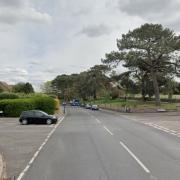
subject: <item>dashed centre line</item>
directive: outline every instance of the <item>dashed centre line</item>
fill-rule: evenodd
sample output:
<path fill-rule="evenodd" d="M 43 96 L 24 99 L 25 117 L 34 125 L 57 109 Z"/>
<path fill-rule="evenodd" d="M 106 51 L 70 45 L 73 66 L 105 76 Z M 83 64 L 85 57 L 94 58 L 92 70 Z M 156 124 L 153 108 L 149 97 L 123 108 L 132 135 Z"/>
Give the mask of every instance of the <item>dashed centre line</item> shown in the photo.
<path fill-rule="evenodd" d="M 103 126 L 106 131 L 111 135 L 113 136 L 114 134 L 105 126 Z"/>
<path fill-rule="evenodd" d="M 127 146 L 121 141 L 120 142 L 121 145 L 130 155 L 139 165 L 146 173 L 150 174 L 151 172 L 150 171 L 141 161 Z M 106 126 L 103 126 L 103 128 L 112 136 L 115 134 L 109 130 Z M 92 115 L 90 116 L 96 119 L 94 120 L 96 120 L 98 124 L 103 123 L 101 121 Z"/>
<path fill-rule="evenodd" d="M 100 124 L 101 124 L 101 121 L 100 120 L 96 118 L 97 123 Z"/>

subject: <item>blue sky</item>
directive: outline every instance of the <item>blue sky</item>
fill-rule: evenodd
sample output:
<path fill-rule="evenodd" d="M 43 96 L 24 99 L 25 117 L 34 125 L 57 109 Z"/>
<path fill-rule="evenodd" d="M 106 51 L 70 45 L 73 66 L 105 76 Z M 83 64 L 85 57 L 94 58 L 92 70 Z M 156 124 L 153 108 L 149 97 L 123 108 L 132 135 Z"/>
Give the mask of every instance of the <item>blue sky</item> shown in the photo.
<path fill-rule="evenodd" d="M 180 13 L 178 7 L 180 7 L 180 0 L 151 0 L 147 1 L 141 0 L 100 0 L 102 1 L 94 0 L 36 0 L 0 0 L 0 60 L 1 66 L 0 77 L 0 81 L 5 81 L 12 84 L 29 81 L 37 88 L 44 82 L 50 80 L 63 73 L 76 73 L 87 69 L 96 64 L 101 63 L 101 58 L 103 58 L 104 54 L 112 50 L 116 50 L 116 39 L 121 37 L 122 33 L 126 33 L 130 29 L 135 28 L 146 22 L 153 23 L 160 23 L 172 29 L 176 32 L 180 32 Z"/>

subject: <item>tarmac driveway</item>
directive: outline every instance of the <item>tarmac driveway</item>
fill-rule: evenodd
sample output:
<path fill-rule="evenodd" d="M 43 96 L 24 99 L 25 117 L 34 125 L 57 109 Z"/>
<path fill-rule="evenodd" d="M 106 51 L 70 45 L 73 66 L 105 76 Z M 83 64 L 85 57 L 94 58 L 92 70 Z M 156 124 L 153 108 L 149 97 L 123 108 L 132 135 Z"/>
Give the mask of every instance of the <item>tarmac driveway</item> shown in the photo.
<path fill-rule="evenodd" d="M 30 125 L 24 126 L 19 123 L 17 118 L 0 118 L 0 154 L 3 154 L 4 158 L 6 162 L 6 168 L 7 176 L 8 178 L 17 177 L 27 164 L 33 155 L 37 150 L 44 140 L 48 134 L 53 129 L 54 125 Z"/>

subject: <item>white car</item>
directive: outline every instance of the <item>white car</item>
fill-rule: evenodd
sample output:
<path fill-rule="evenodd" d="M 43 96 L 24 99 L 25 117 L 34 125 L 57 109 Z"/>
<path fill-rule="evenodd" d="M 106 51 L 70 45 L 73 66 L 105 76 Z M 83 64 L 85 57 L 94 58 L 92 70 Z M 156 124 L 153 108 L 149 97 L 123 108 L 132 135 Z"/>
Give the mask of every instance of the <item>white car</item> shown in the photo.
<path fill-rule="evenodd" d="M 92 105 L 91 109 L 94 110 L 99 110 L 99 109 L 98 105 Z"/>
<path fill-rule="evenodd" d="M 86 104 L 85 108 L 87 109 L 91 109 L 91 105 L 90 104 Z"/>

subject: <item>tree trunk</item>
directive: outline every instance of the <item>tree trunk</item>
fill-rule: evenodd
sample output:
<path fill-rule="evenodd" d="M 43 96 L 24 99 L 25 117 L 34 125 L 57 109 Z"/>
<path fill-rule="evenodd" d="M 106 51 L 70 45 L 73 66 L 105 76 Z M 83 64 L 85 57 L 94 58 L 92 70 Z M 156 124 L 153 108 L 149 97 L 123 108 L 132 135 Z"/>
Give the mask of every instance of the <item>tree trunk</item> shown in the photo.
<path fill-rule="evenodd" d="M 172 102 L 173 92 L 169 92 L 168 94 L 168 98 L 169 102 Z"/>
<path fill-rule="evenodd" d="M 142 79 L 142 85 L 141 89 L 142 99 L 144 103 L 146 100 L 146 96 L 145 83 L 144 76 Z"/>
<path fill-rule="evenodd" d="M 152 69 L 151 72 L 151 74 L 153 82 L 155 97 L 156 105 L 159 106 L 161 105 L 160 96 L 159 87 L 157 79 L 157 75 L 155 71 Z"/>
<path fill-rule="evenodd" d="M 171 80 L 169 80 L 168 83 L 168 101 L 171 102 L 172 101 L 173 93 L 174 92 L 173 89 L 173 84 Z"/>
<path fill-rule="evenodd" d="M 93 95 L 94 100 L 98 99 L 97 98 L 96 90 L 94 90 Z"/>

